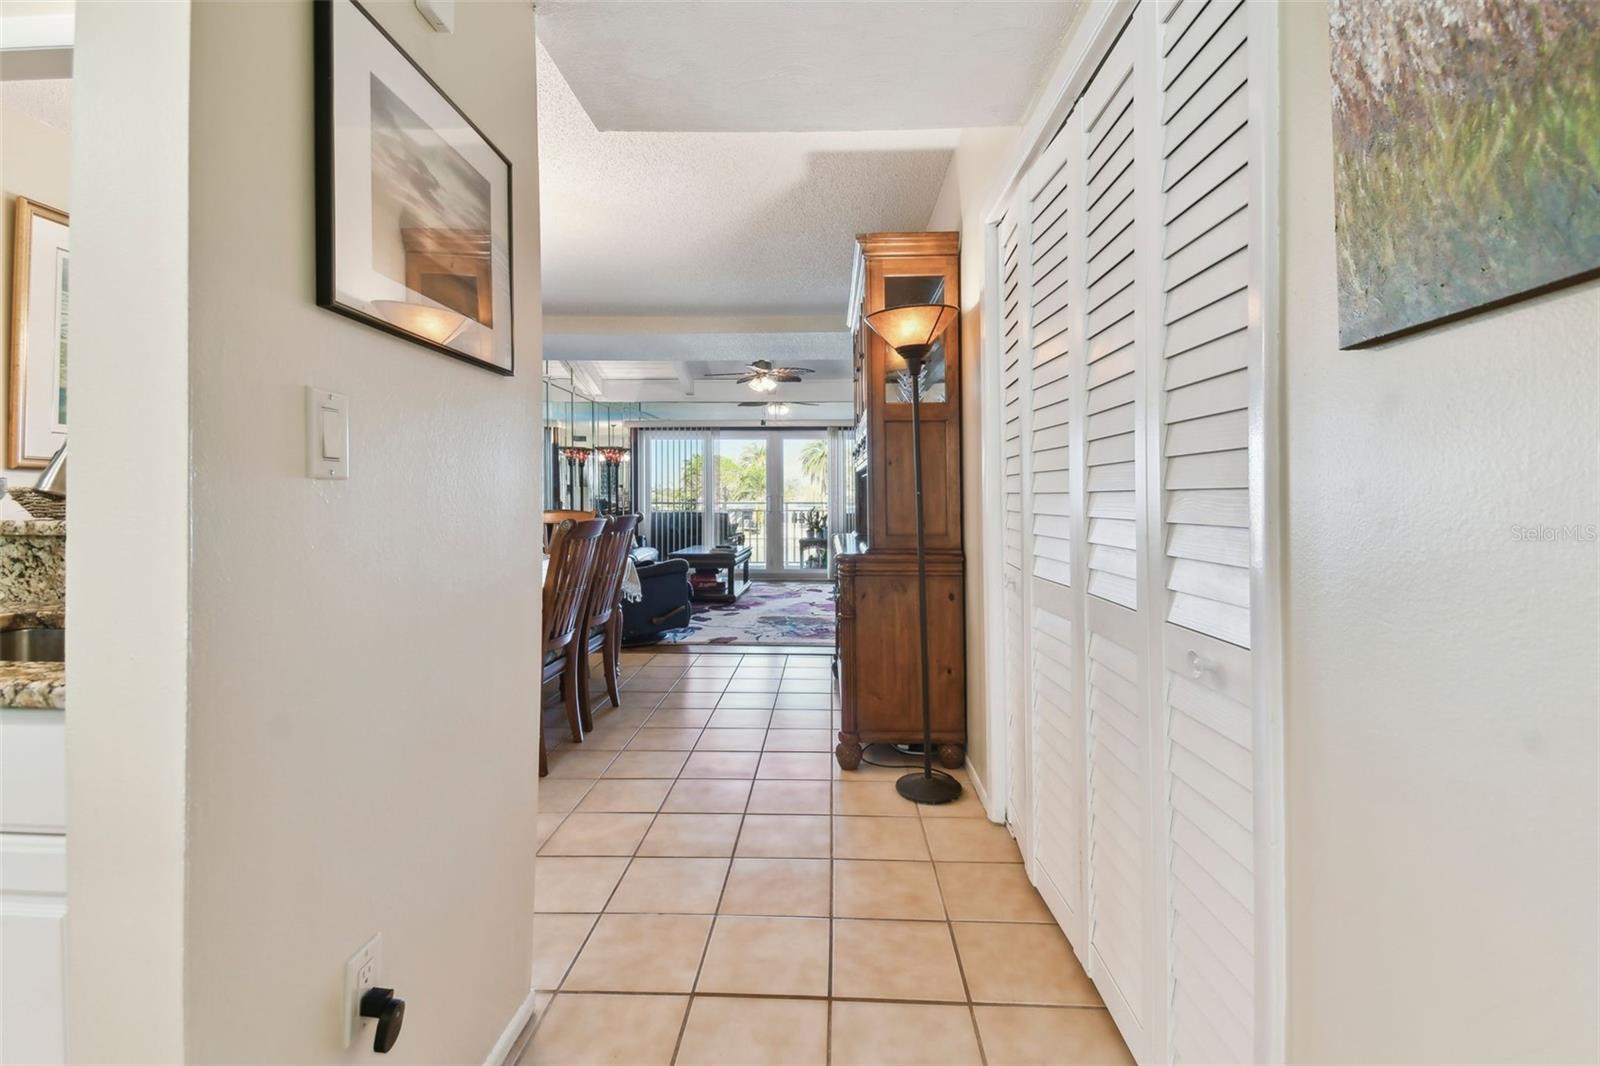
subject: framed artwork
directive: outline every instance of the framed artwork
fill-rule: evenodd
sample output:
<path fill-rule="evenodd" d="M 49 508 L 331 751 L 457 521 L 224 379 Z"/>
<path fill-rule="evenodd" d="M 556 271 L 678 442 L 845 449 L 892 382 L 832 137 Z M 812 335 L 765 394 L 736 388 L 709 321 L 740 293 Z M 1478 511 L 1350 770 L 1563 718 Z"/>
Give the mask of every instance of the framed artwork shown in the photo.
<path fill-rule="evenodd" d="M 1600 9 L 1594 0 L 1332 0 L 1330 16 L 1340 347 L 1359 348 L 1600 275 Z"/>
<path fill-rule="evenodd" d="M 355 0 L 317 0 L 314 6 L 315 34 L 317 227 L 317 302 L 322 306 L 453 357 L 508 375 L 513 373 L 510 162 Z"/>
<path fill-rule="evenodd" d="M 70 253 L 68 214 L 19 196 L 15 202 L 12 290 L 11 355 L 9 376 L 10 422 L 7 457 L 10 468 L 43 468 L 66 440 Z"/>

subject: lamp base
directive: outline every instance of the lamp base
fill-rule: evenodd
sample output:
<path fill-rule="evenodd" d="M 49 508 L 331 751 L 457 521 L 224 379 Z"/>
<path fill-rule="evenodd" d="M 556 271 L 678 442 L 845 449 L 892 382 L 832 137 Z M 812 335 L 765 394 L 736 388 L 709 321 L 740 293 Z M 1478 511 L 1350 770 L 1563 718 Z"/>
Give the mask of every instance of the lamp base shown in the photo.
<path fill-rule="evenodd" d="M 906 799 L 918 804 L 937 805 L 952 802 L 961 796 L 962 787 L 959 781 L 947 774 L 935 770 L 930 777 L 919 771 L 903 776 L 896 781 L 897 792 Z"/>

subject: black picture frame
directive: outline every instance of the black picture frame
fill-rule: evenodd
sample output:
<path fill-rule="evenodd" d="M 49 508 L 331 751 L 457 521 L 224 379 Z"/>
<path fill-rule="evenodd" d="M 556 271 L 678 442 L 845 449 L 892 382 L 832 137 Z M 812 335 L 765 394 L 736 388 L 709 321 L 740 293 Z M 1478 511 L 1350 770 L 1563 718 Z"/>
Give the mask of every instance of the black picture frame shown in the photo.
<path fill-rule="evenodd" d="M 514 275 L 512 191 L 513 171 L 511 161 L 358 0 L 313 0 L 314 80 L 314 141 L 316 257 L 316 303 L 323 308 L 465 363 L 508 377 L 515 374 L 514 317 Z M 339 210 L 336 165 L 335 79 L 340 57 L 335 54 L 335 4 L 346 4 L 360 14 L 386 44 L 473 133 L 503 166 L 504 258 L 504 308 L 494 304 L 493 325 L 488 327 L 493 338 L 505 337 L 505 359 L 503 364 L 416 332 L 340 298 L 338 251 Z M 493 242 L 494 230 L 492 220 L 488 238 Z"/>

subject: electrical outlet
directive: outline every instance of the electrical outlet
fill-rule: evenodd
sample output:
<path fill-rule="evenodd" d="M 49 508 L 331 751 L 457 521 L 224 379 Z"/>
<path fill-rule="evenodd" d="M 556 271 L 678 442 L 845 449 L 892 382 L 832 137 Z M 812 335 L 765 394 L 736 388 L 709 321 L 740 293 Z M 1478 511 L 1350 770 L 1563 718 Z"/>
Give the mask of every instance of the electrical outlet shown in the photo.
<path fill-rule="evenodd" d="M 343 1017 L 343 1039 L 345 1048 L 351 1046 L 356 1036 L 370 1020 L 360 1017 L 360 1005 L 363 994 L 375 985 L 382 971 L 382 933 L 374 936 L 347 960 L 344 974 Z"/>

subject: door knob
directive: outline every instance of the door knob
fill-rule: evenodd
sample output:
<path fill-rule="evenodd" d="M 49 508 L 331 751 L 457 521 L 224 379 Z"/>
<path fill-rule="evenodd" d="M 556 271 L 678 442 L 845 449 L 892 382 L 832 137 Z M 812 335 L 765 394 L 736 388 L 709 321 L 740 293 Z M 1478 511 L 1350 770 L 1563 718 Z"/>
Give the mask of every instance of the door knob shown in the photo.
<path fill-rule="evenodd" d="M 360 1004 L 360 1015 L 365 1018 L 377 1019 L 373 1048 L 376 1053 L 388 1053 L 398 1040 L 403 1023 L 405 1008 L 404 1000 L 396 997 L 392 988 L 372 987 L 362 997 Z"/>
<path fill-rule="evenodd" d="M 1206 674 L 1214 671 L 1216 666 L 1215 661 L 1200 655 L 1197 651 L 1190 650 L 1187 655 L 1187 661 L 1189 666 L 1191 677 L 1197 680 L 1202 678 Z"/>

